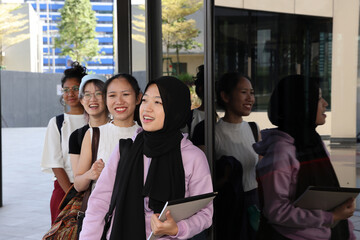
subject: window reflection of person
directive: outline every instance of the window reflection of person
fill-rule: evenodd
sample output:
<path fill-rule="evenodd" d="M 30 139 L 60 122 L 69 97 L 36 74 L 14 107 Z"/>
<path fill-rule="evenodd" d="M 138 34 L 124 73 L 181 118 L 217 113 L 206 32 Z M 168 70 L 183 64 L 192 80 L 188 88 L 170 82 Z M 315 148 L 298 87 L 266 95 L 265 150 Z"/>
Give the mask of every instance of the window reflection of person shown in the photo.
<path fill-rule="evenodd" d="M 255 151 L 264 156 L 257 166 L 260 194 L 260 199 L 263 213 L 258 234 L 259 239 L 275 240 L 288 239 L 355 239 L 351 222 L 346 220 L 354 213 L 354 199 L 350 199 L 331 212 L 320 210 L 311 210 L 295 207 L 293 203 L 305 190 L 308 186 L 339 187 L 339 183 L 336 174 L 330 161 L 328 153 L 319 135 L 316 131 L 316 126 L 325 124 L 327 102 L 322 98 L 321 91 L 315 79 L 306 80 L 304 76 L 294 75 L 282 79 L 272 93 L 268 112 L 269 120 L 279 128 L 262 130 L 263 141 L 254 144 Z M 340 221 L 334 228 L 330 228 L 331 224 Z"/>
<path fill-rule="evenodd" d="M 189 135 L 190 139 L 192 138 L 195 126 L 205 118 L 205 114 L 204 110 L 205 106 L 204 97 L 204 65 L 200 65 L 197 69 L 197 72 L 194 84 L 195 84 L 195 91 L 197 95 L 200 99 L 201 101 L 201 105 L 197 108 L 192 110 L 193 112 L 192 117 L 192 121 L 190 127 Z"/>
<path fill-rule="evenodd" d="M 219 200 L 218 209 L 220 216 L 229 206 L 225 206 L 227 200 L 234 202 L 234 206 L 238 208 L 234 213 L 233 219 L 228 218 L 224 223 L 221 216 L 217 227 L 219 236 L 228 236 L 223 239 L 254 239 L 256 232 L 256 226 L 251 226 L 249 220 L 251 217 L 248 213 L 248 208 L 254 208 L 256 216 L 257 212 L 258 200 L 255 167 L 258 161 L 258 156 L 253 149 L 251 145 L 255 143 L 254 135 L 248 122 L 244 121 L 242 117 L 250 115 L 253 106 L 255 102 L 254 90 L 248 77 L 235 72 L 224 74 L 217 84 L 217 104 L 225 110 L 225 116 L 219 120 L 215 126 L 215 151 L 217 162 L 217 166 L 224 163 L 225 166 L 218 174 L 216 185 L 219 190 L 219 199 L 221 198 L 221 191 L 224 190 L 223 197 L 227 194 L 229 199 L 224 199 L 223 203 Z M 229 184 L 235 187 L 234 192 L 230 193 L 225 189 Z M 231 156 L 234 161 L 225 164 L 224 161 L 229 161 L 228 157 L 224 160 L 224 156 Z M 234 224 L 234 229 L 229 229 L 228 226 Z M 236 185 L 235 181 L 240 182 L 240 186 Z M 236 216 L 235 212 L 242 215 L 243 216 Z"/>

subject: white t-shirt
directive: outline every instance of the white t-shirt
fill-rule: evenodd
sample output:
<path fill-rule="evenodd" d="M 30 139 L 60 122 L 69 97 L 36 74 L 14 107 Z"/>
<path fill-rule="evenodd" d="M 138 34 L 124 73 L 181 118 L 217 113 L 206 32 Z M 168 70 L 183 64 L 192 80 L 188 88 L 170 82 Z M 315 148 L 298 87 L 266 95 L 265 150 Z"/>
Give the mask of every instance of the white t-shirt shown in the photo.
<path fill-rule="evenodd" d="M 98 151 L 97 155 L 97 159 L 102 159 L 106 165 L 114 149 L 119 147 L 119 140 L 122 139 L 131 138 L 135 135 L 136 131 L 140 126 L 135 122 L 134 126 L 128 127 L 118 127 L 111 122 L 106 124 L 99 127 L 100 136 L 99 139 Z M 93 130 L 91 127 L 90 130 L 91 138 L 92 139 L 93 134 Z M 95 188 L 96 182 L 95 180 L 92 185 L 92 190 Z"/>
<path fill-rule="evenodd" d="M 133 126 L 129 127 L 118 127 L 111 122 L 106 124 L 99 127 L 100 136 L 99 141 L 97 157 L 97 160 L 101 158 L 104 162 L 105 164 L 107 163 L 112 152 L 114 151 L 115 147 L 119 147 L 119 140 L 121 139 L 132 138 L 135 134 L 136 130 L 140 127 L 136 122 Z M 92 140 L 92 137 L 93 133 L 92 128 L 90 128 L 91 138 Z"/>
<path fill-rule="evenodd" d="M 68 153 L 68 144 L 69 138 L 72 132 L 88 123 L 86 120 L 85 115 L 72 115 L 64 113 L 64 119 L 63 124 L 61 130 L 61 142 L 60 139 L 60 134 L 57 127 L 56 121 L 56 117 L 51 118 L 47 128 L 42 157 L 41 166 L 43 172 L 53 173 L 52 168 L 63 168 L 67 174 L 69 178 L 70 182 L 74 183 L 74 178 L 71 166 L 70 157 Z M 53 180 L 56 180 L 55 176 Z"/>
<path fill-rule="evenodd" d="M 258 161 L 258 156 L 253 149 L 252 145 L 255 141 L 250 125 L 245 121 L 236 124 L 223 121 L 221 118 L 215 126 L 215 149 L 216 159 L 220 159 L 221 156 L 232 156 L 238 160 L 242 164 L 243 170 L 243 185 L 244 191 L 249 191 L 253 189 L 257 188 L 257 185 L 255 168 Z"/>

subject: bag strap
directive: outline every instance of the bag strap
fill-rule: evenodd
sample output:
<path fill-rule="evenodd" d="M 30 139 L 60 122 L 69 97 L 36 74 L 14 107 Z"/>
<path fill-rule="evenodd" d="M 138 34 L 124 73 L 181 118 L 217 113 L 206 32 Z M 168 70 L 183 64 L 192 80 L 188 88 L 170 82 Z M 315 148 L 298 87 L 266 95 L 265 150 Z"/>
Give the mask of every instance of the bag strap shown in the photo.
<path fill-rule="evenodd" d="M 191 136 L 191 127 L 193 119 L 193 117 L 194 109 L 190 111 L 190 114 L 188 119 L 186 123 L 186 126 L 187 124 L 189 136 Z"/>
<path fill-rule="evenodd" d="M 64 114 L 59 114 L 61 115 L 57 115 L 56 118 L 56 122 L 57 128 L 59 132 L 60 136 L 60 143 L 61 141 L 61 137 L 62 133 L 61 130 L 64 120 Z"/>
<path fill-rule="evenodd" d="M 258 142 L 259 139 L 258 130 L 257 124 L 254 122 L 248 122 L 249 125 L 252 131 L 255 141 L 256 142 Z"/>
<path fill-rule="evenodd" d="M 91 144 L 92 156 L 92 161 L 91 166 L 97 159 L 97 155 L 99 142 L 100 132 L 98 127 L 93 127 L 92 146 Z M 87 208 L 88 199 L 89 199 L 91 193 L 93 181 L 91 181 L 87 190 L 85 191 L 83 199 L 82 204 L 80 211 L 83 212 L 85 212 Z"/>
<path fill-rule="evenodd" d="M 105 223 L 101 240 L 106 240 L 106 236 L 111 224 L 112 215 L 116 205 L 116 199 L 118 195 L 119 189 L 120 191 L 119 184 L 120 174 L 118 174 L 120 170 L 121 166 L 120 162 L 122 157 L 129 151 L 131 147 L 133 142 L 132 139 L 128 138 L 129 139 L 120 139 L 119 142 L 120 159 L 118 164 L 116 177 L 115 179 L 113 191 L 110 204 L 109 209 L 105 216 Z"/>

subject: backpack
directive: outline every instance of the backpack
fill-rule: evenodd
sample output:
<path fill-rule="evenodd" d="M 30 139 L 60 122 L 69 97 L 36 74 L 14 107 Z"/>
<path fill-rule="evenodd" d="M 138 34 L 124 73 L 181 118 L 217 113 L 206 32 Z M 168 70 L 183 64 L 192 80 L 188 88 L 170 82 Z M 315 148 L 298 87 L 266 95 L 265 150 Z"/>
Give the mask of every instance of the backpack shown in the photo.
<path fill-rule="evenodd" d="M 186 123 L 186 125 L 188 128 L 188 133 L 190 137 L 191 135 L 191 127 L 193 119 L 193 115 L 194 109 L 190 111 L 190 114 Z"/>
<path fill-rule="evenodd" d="M 252 131 L 255 141 L 256 142 L 260 141 L 259 140 L 258 128 L 256 123 L 254 122 L 248 122 L 249 125 Z"/>
<path fill-rule="evenodd" d="M 61 115 L 57 115 L 56 118 L 56 123 L 60 136 L 60 143 L 61 141 L 62 132 L 61 130 L 64 120 L 64 114 L 59 114 Z"/>

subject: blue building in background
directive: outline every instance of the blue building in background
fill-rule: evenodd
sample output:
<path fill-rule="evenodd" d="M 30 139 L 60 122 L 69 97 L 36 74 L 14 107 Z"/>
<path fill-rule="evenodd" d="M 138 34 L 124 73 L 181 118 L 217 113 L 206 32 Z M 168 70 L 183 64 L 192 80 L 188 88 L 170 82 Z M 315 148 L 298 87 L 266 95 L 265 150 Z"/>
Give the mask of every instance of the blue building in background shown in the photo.
<path fill-rule="evenodd" d="M 30 3 L 33 7 L 35 11 L 39 13 L 41 19 L 43 19 L 43 72 L 61 73 L 71 65 L 71 59 L 68 57 L 59 56 L 60 49 L 53 49 L 54 38 L 58 36 L 57 23 L 61 18 L 60 13 L 58 10 L 62 8 L 64 4 L 64 0 L 25 0 L 25 2 Z M 114 8 L 113 0 L 90 0 L 93 9 L 96 13 L 97 23 L 96 27 L 97 37 L 99 41 L 100 52 L 105 53 L 99 57 L 99 61 L 89 61 L 87 67 L 89 71 L 99 74 L 114 74 L 114 58 L 113 35 L 113 6 Z"/>

